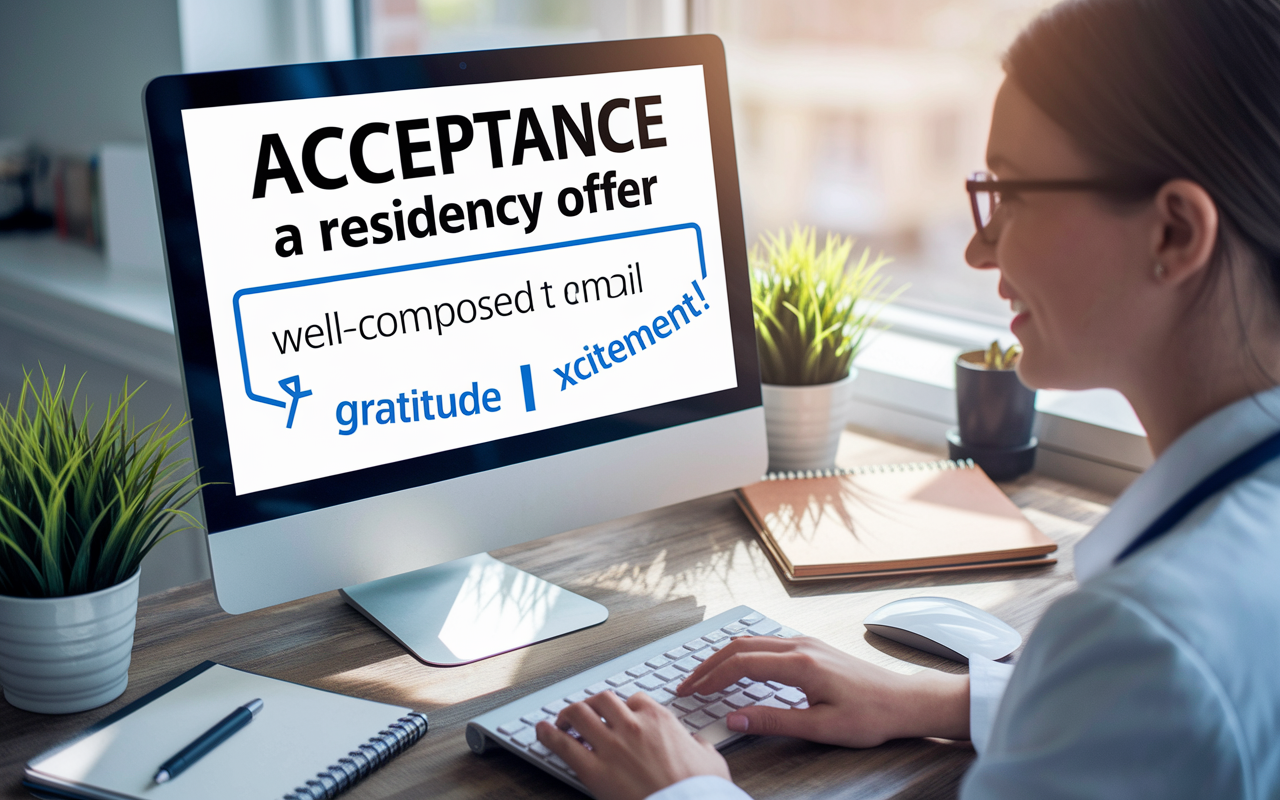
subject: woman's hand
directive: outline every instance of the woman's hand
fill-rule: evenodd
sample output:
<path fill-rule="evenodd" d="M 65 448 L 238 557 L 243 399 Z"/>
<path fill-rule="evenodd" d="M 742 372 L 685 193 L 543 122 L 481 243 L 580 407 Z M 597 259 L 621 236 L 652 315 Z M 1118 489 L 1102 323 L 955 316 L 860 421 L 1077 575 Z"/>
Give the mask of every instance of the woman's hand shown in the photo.
<path fill-rule="evenodd" d="M 714 748 L 689 733 L 669 711 L 642 691 L 625 702 L 612 692 L 605 691 L 561 711 L 554 726 L 542 721 L 536 727 L 538 739 L 569 765 L 596 798 L 615 800 L 641 800 L 656 791 L 695 775 L 712 775 L 730 779 L 727 763 Z M 566 732 L 572 727 L 581 741 Z"/>
<path fill-rule="evenodd" d="M 873 747 L 891 739 L 924 736 L 964 739 L 969 737 L 969 689 L 967 677 L 928 670 L 908 676 L 870 664 L 812 638 L 745 637 L 736 639 L 699 666 L 679 687 L 680 696 L 718 691 L 744 677 L 759 681 L 773 680 L 800 688 L 807 696 L 809 708 L 793 710 L 751 705 L 727 716 L 729 730 L 753 734 L 793 736 L 824 743 L 860 748 Z"/>

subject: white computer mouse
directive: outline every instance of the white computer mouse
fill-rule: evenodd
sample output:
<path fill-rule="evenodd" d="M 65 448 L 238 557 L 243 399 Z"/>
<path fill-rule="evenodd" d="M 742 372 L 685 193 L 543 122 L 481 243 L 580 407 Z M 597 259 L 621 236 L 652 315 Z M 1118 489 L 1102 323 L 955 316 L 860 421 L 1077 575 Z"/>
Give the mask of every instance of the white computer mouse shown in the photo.
<path fill-rule="evenodd" d="M 988 612 L 961 601 L 940 597 L 914 597 L 891 602 L 872 612 L 864 621 L 865 628 L 874 633 L 921 650 L 966 664 L 973 653 L 995 661 L 1008 655 L 1023 643 L 1021 635 L 1009 625 Z"/>

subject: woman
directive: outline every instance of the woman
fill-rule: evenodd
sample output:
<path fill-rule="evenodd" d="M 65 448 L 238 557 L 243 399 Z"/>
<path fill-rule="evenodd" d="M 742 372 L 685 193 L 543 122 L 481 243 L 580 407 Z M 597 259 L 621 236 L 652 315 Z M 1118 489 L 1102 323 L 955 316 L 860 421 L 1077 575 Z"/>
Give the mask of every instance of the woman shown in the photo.
<path fill-rule="evenodd" d="M 1074 551 L 1079 590 L 1050 607 L 1014 668 L 974 659 L 968 676 L 890 673 L 812 640 L 742 639 L 716 654 L 689 677 L 680 692 L 714 691 L 742 676 L 799 685 L 811 700 L 809 710 L 746 709 L 729 717 L 729 727 L 861 748 L 908 735 L 972 739 L 980 755 L 962 785 L 965 797 L 1263 797 L 1280 793 L 1280 437 L 1280 93 L 1280 0 L 1071 0 L 1046 12 L 1021 34 L 1005 59 L 1007 77 L 995 105 L 987 157 L 993 175 L 970 181 L 978 230 L 965 255 L 973 268 L 1000 270 L 1000 291 L 1017 312 L 1011 328 L 1025 348 L 1018 372 L 1031 386 L 1079 389 L 1110 386 L 1125 394 L 1145 426 L 1156 461 Z M 607 693 L 563 710 L 557 724 L 576 727 L 592 750 L 545 722 L 537 733 L 602 798 L 743 798 L 730 783 L 726 763 L 642 693 L 626 703 Z"/>

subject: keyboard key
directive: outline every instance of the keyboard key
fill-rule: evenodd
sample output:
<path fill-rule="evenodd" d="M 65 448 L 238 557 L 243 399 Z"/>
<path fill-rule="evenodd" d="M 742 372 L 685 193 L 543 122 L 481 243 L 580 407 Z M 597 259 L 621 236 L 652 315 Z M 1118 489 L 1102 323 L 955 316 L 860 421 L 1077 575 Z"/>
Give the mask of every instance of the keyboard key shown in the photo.
<path fill-rule="evenodd" d="M 694 652 L 704 649 L 709 645 L 700 638 L 685 643 L 684 647 L 687 651 Z"/>
<path fill-rule="evenodd" d="M 699 662 L 704 662 L 713 655 L 714 651 L 710 649 L 707 649 L 693 654 L 692 658 Z"/>
<path fill-rule="evenodd" d="M 802 635 L 797 631 L 784 625 L 775 635 L 782 638 L 794 638 Z"/>
<path fill-rule="evenodd" d="M 733 707 L 724 702 L 718 702 L 703 709 L 706 713 L 716 718 L 722 718 L 733 711 Z"/>
<path fill-rule="evenodd" d="M 676 662 L 673 666 L 677 669 L 687 672 L 692 672 L 700 664 L 696 659 L 689 657 Z"/>
<path fill-rule="evenodd" d="M 672 665 L 659 670 L 654 673 L 654 675 L 661 678 L 667 682 L 683 678 L 683 672 Z"/>
<path fill-rule="evenodd" d="M 747 626 L 751 626 L 763 619 L 764 619 L 764 615 L 757 612 L 753 612 L 739 620 L 740 623 Z"/>
<path fill-rule="evenodd" d="M 744 690 L 745 695 L 756 701 L 761 701 L 773 695 L 774 691 L 764 684 L 758 684 L 753 686 L 749 687 Z"/>
<path fill-rule="evenodd" d="M 549 757 L 551 754 L 551 750 L 540 742 L 535 741 L 529 748 L 529 751 L 540 757 L 545 758 Z"/>
<path fill-rule="evenodd" d="M 672 705 L 676 708 L 683 712 L 692 712 L 702 708 L 707 703 L 694 697 L 690 696 L 677 699 Z"/>
<path fill-rule="evenodd" d="M 608 684 L 602 681 L 593 684 L 585 690 L 589 695 L 594 695 L 606 691 L 610 688 Z"/>
<path fill-rule="evenodd" d="M 729 640 L 726 638 L 725 640 L 717 642 L 711 645 L 711 649 L 717 652 L 722 649 L 729 644 Z"/>
<path fill-rule="evenodd" d="M 682 718 L 681 722 L 690 733 L 697 733 L 699 729 L 697 726 Z"/>
<path fill-rule="evenodd" d="M 755 682 L 752 679 L 744 677 L 744 678 L 738 680 L 737 683 L 739 686 L 746 687 L 750 686 Z"/>
<path fill-rule="evenodd" d="M 585 691 L 579 691 L 565 697 L 564 701 L 570 704 L 585 701 L 590 695 Z"/>
<path fill-rule="evenodd" d="M 737 623 L 731 623 L 719 629 L 730 636 L 738 634 L 746 630 L 747 626 Z"/>
<path fill-rule="evenodd" d="M 506 735 L 513 735 L 526 727 L 526 723 L 519 721 L 521 720 L 516 720 L 504 724 L 498 727 L 499 732 Z"/>
<path fill-rule="evenodd" d="M 660 705 L 669 705 L 677 699 L 677 695 L 673 692 L 666 688 L 660 688 L 649 693 Z"/>
<path fill-rule="evenodd" d="M 723 692 L 714 692 L 712 693 L 695 693 L 694 696 L 705 703 L 715 702 L 723 698 Z"/>
<path fill-rule="evenodd" d="M 714 722 L 715 718 L 707 714 L 703 711 L 698 711 L 683 718 L 683 722 L 700 730 Z"/>
<path fill-rule="evenodd" d="M 674 660 L 680 659 L 687 655 L 688 651 L 681 647 L 670 650 L 662 654 L 669 659 Z"/>
<path fill-rule="evenodd" d="M 533 742 L 537 741 L 536 732 L 533 728 L 526 728 L 511 737 L 514 742 L 522 747 L 529 747 Z"/>
<path fill-rule="evenodd" d="M 667 681 L 655 675 L 648 675 L 636 681 L 636 684 L 641 688 L 647 691 L 652 691 L 662 687 Z"/>
<path fill-rule="evenodd" d="M 757 703 L 757 705 L 782 709 L 790 709 L 791 707 L 779 700 L 775 697 L 771 697 Z"/>
<path fill-rule="evenodd" d="M 806 700 L 805 694 L 798 689 L 793 687 L 787 687 L 777 692 L 776 697 L 791 706 L 795 706 Z"/>
<path fill-rule="evenodd" d="M 558 768 L 565 771 L 569 770 L 567 763 L 557 755 L 553 754 L 547 758 L 547 761 Z"/>
<path fill-rule="evenodd" d="M 782 625 L 771 619 L 764 619 L 751 626 L 747 631 L 754 636 L 760 636 L 769 635 L 781 630 Z"/>
<path fill-rule="evenodd" d="M 780 690 L 786 687 L 786 685 L 776 681 L 766 681 L 765 683 L 769 686 L 775 690 Z"/>
<path fill-rule="evenodd" d="M 699 731 L 696 736 L 708 744 L 718 747 L 722 743 L 742 735 L 729 730 L 725 721 L 722 719 L 716 721 Z"/>
<path fill-rule="evenodd" d="M 646 665 L 653 669 L 659 669 L 671 663 L 672 660 L 664 656 L 657 656 L 645 662 Z"/>
<path fill-rule="evenodd" d="M 534 726 L 540 721 L 546 720 L 550 721 L 552 718 L 548 715 L 540 711 L 536 712 L 532 712 L 521 717 L 521 721 L 529 725 Z"/>
<path fill-rule="evenodd" d="M 542 711 L 553 717 L 557 716 L 559 712 L 570 705 L 562 700 L 556 700 L 547 704 L 542 707 Z"/>
<path fill-rule="evenodd" d="M 702 637 L 702 639 L 710 644 L 714 644 L 718 642 L 725 641 L 728 639 L 728 635 L 718 629 Z"/>
<path fill-rule="evenodd" d="M 633 679 L 624 672 L 623 673 L 619 673 L 606 679 L 606 682 L 611 686 L 616 687 L 629 682 Z"/>
<path fill-rule="evenodd" d="M 754 704 L 754 700 L 750 699 L 743 691 L 724 698 L 723 702 L 734 708 L 742 708 Z"/>
<path fill-rule="evenodd" d="M 626 673 L 633 678 L 638 678 L 648 674 L 653 670 L 645 665 L 641 664 L 626 670 Z"/>
<path fill-rule="evenodd" d="M 616 688 L 614 690 L 617 695 L 625 700 L 630 698 L 633 695 L 643 690 L 640 687 L 634 683 L 630 683 Z"/>

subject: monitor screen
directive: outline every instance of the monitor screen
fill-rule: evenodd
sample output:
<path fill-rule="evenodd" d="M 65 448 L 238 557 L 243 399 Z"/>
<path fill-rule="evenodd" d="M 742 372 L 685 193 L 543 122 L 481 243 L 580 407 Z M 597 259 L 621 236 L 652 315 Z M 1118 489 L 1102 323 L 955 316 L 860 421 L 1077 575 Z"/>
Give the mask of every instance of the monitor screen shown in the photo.
<path fill-rule="evenodd" d="M 750 312 L 744 269 L 726 270 L 726 258 L 745 260 L 722 61 L 704 58 L 712 37 L 693 37 L 658 58 L 635 42 L 302 66 L 160 79 L 148 88 L 148 111 L 194 435 L 203 479 L 218 482 L 203 493 L 210 533 L 531 460 L 759 406 Z"/>

